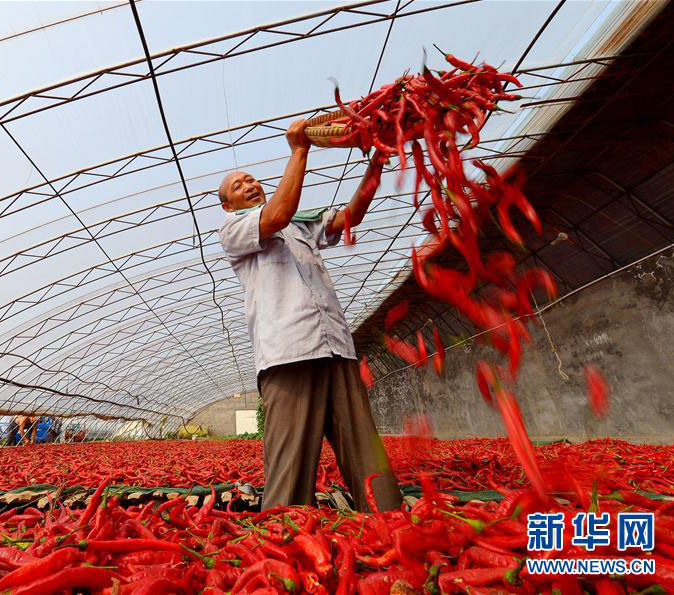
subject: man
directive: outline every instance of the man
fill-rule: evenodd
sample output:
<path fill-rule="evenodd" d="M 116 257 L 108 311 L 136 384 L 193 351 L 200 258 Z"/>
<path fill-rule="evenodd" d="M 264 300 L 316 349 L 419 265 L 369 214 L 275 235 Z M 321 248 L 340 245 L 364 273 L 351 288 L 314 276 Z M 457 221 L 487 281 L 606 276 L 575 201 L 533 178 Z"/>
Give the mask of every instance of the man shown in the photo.
<path fill-rule="evenodd" d="M 246 316 L 250 338 L 254 348 L 259 388 L 265 413 L 264 457 L 265 479 L 263 510 L 277 506 L 313 504 L 318 464 L 324 434 L 332 445 L 340 469 L 359 511 L 368 510 L 364 485 L 367 476 L 379 474 L 371 483 L 380 510 L 397 509 L 401 504 L 401 495 L 390 469 L 388 459 L 374 424 L 366 391 L 360 379 L 353 342 L 335 291 L 318 250 L 338 243 L 345 223 L 344 210 L 298 211 L 310 144 L 304 132 L 306 121 L 292 123 L 285 134 L 292 153 L 276 191 L 268 202 L 261 184 L 246 172 L 235 172 L 225 177 L 219 189 L 219 196 L 226 215 L 220 234 L 222 246 L 245 291 Z M 369 207 L 381 174 L 383 163 L 377 154 L 348 207 L 352 226 L 360 223 Z"/>

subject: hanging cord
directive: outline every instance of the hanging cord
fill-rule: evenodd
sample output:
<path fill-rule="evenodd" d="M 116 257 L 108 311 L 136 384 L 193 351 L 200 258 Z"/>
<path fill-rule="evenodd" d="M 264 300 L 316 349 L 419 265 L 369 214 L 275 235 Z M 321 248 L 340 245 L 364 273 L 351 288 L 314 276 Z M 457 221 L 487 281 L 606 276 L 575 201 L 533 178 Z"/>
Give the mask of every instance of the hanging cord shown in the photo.
<path fill-rule="evenodd" d="M 527 319 L 533 316 L 540 315 L 547 310 L 562 302 L 572 296 L 589 288 L 608 278 L 610 278 L 647 260 L 674 248 L 674 242 L 667 245 L 652 252 L 647 255 L 617 269 L 603 275 L 589 282 L 584 285 L 572 290 L 550 302 L 535 312 L 531 315 L 519 316 L 514 320 Z M 505 324 L 501 324 L 486 330 L 481 331 L 444 348 L 445 353 L 450 351 L 450 350 L 466 344 L 475 339 L 505 326 Z M 387 373 L 374 381 L 375 384 L 399 372 L 412 368 L 415 364 L 408 364 Z M 560 374 L 564 379 L 564 373 L 560 370 Z M 428 353 L 431 358 L 435 353 Z"/>
<path fill-rule="evenodd" d="M 202 240 L 195 212 L 175 146 L 173 142 L 155 74 L 154 67 L 140 19 L 134 0 L 129 0 L 134 19 L 144 52 L 153 86 L 159 112 L 169 145 L 176 165 L 183 189 L 192 217 L 194 229 L 199 240 L 199 249 L 202 263 L 212 283 L 212 300 L 220 312 L 222 327 L 232 354 L 232 358 L 241 384 L 242 391 L 246 391 L 245 384 L 234 347 L 231 340 L 230 332 L 225 322 L 225 313 L 216 298 L 216 281 L 205 259 Z M 216 386 L 222 390 L 216 382 Z"/>
<path fill-rule="evenodd" d="M 238 164 L 234 145 L 231 127 L 226 89 L 225 82 L 225 69 L 227 63 L 223 62 L 222 75 L 222 83 L 223 93 L 225 105 L 225 112 L 227 123 L 227 127 L 229 131 L 230 144 L 235 165 L 235 167 L 238 171 Z"/>
<path fill-rule="evenodd" d="M 557 359 L 558 365 L 558 372 L 560 376 L 564 381 L 568 381 L 569 377 L 562 369 L 562 361 L 557 349 L 553 341 L 544 318 L 535 298 L 533 291 L 530 291 L 531 296 L 535 306 L 536 310 L 544 329 L 553 353 Z"/>

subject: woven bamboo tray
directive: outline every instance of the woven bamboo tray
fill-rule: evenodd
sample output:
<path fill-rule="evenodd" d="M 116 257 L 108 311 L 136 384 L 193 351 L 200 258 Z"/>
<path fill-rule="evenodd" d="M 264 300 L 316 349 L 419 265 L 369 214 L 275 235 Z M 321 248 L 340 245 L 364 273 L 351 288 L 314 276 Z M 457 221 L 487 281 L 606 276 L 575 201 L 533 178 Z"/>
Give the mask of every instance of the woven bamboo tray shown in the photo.
<path fill-rule="evenodd" d="M 313 145 L 321 147 L 332 147 L 336 146 L 330 141 L 344 134 L 344 130 L 348 117 L 342 109 L 331 113 L 324 114 L 308 120 L 305 130 L 305 134 Z M 355 142 L 352 146 L 357 146 Z M 345 145 L 339 145 L 341 148 Z"/>

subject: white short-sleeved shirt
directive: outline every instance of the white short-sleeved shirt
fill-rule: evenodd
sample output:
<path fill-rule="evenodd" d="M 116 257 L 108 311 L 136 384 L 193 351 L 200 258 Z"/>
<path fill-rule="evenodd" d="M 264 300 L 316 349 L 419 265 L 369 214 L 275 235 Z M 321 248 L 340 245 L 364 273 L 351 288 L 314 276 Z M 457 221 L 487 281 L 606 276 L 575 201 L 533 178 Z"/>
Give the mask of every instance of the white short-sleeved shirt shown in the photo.
<path fill-rule="evenodd" d="M 259 222 L 262 209 L 256 209 L 244 214 L 227 213 L 220 231 L 221 244 L 245 291 L 245 312 L 250 339 L 254 349 L 257 374 L 272 366 L 335 355 L 350 359 L 356 359 L 354 344 L 330 277 L 325 268 L 319 250 L 338 243 L 341 233 L 326 236 L 326 227 L 336 214 L 336 209 L 327 210 L 319 221 L 293 222 L 266 240 L 259 241 Z"/>

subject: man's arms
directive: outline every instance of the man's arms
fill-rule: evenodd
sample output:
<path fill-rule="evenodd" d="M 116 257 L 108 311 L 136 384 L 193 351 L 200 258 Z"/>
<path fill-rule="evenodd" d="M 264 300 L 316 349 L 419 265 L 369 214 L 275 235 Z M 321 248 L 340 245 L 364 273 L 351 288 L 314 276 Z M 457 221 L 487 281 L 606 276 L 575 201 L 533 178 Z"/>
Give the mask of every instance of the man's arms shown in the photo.
<path fill-rule="evenodd" d="M 305 119 L 293 122 L 286 133 L 286 137 L 292 151 L 290 159 L 285 169 L 284 174 L 273 196 L 263 208 L 260 215 L 259 230 L 259 240 L 264 240 L 287 226 L 290 222 L 298 207 L 307 163 L 307 157 L 310 144 L 304 132 L 306 125 Z"/>
<path fill-rule="evenodd" d="M 259 223 L 259 241 L 264 240 L 286 227 L 290 222 L 298 207 L 307 164 L 307 158 L 310 144 L 304 132 L 306 120 L 294 121 L 285 134 L 292 153 L 276 192 L 262 210 Z M 350 211 L 351 226 L 357 226 L 363 219 L 378 187 L 385 160 L 379 152 L 375 152 L 365 175 L 353 197 L 346 208 Z M 345 219 L 344 210 L 339 210 L 326 229 L 327 236 L 339 233 L 344 229 Z"/>
<path fill-rule="evenodd" d="M 344 211 L 349 208 L 350 214 L 350 224 L 354 227 L 361 223 L 369 207 L 379 185 L 383 166 L 385 160 L 379 152 L 375 152 L 369 166 L 367 171 L 353 197 L 345 209 L 338 211 L 334 218 L 326 228 L 326 234 L 331 235 L 343 232 L 345 219 Z"/>

